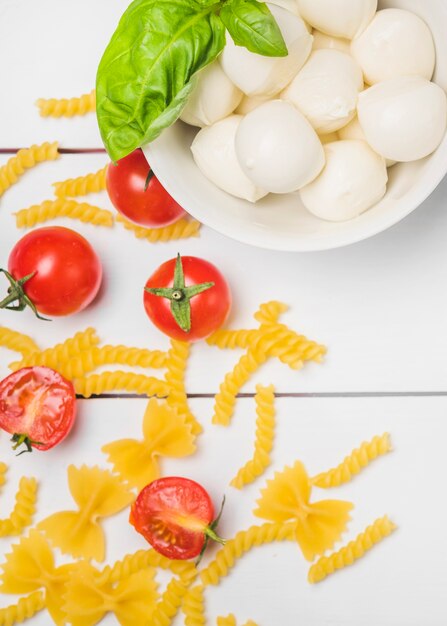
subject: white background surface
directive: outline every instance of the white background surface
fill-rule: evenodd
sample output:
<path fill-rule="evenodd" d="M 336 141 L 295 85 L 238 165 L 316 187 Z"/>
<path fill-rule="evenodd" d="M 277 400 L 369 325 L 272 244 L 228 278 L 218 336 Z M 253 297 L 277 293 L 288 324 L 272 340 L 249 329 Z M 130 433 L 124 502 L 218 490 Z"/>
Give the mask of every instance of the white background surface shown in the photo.
<path fill-rule="evenodd" d="M 284 319 L 292 328 L 326 344 L 330 348 L 324 365 L 311 365 L 298 374 L 279 363 L 268 363 L 242 391 L 253 392 L 256 382 L 274 383 L 280 393 L 310 395 L 277 400 L 279 429 L 270 476 L 299 457 L 313 474 L 336 464 L 359 442 L 388 430 L 396 450 L 370 467 L 362 476 L 333 494 L 356 504 L 346 541 L 385 512 L 400 526 L 398 531 L 357 565 L 312 588 L 306 583 L 307 566 L 295 545 L 271 546 L 254 551 L 243 559 L 226 582 L 206 594 L 210 625 L 217 616 L 235 612 L 241 624 L 250 617 L 263 626 L 378 626 L 444 626 L 447 622 L 445 559 L 447 555 L 445 490 L 447 418 L 447 295 L 447 212 L 445 206 L 446 180 L 426 203 L 399 226 L 367 242 L 337 251 L 312 254 L 283 254 L 247 248 L 204 228 L 199 239 L 153 245 L 136 239 L 118 225 L 112 231 L 63 220 L 57 222 L 74 228 L 89 238 L 103 260 L 106 278 L 100 299 L 84 313 L 47 324 L 35 320 L 30 312 L 18 315 L 2 311 L 0 323 L 29 333 L 45 348 L 92 324 L 104 342 L 165 349 L 169 342 L 149 324 L 141 304 L 143 283 L 158 264 L 180 252 L 204 257 L 220 266 L 231 283 L 235 304 L 229 324 L 234 328 L 255 326 L 252 315 L 260 303 L 275 298 L 291 305 Z M 59 140 L 64 148 L 101 148 L 94 116 L 64 120 L 41 120 L 33 104 L 38 97 L 79 95 L 92 89 L 98 57 L 127 1 L 47 0 L 0 0 L 0 52 L 8 62 L 3 76 L 0 103 L 0 149 L 14 148 L 45 140 Z M 20 475 L 35 475 L 41 479 L 37 519 L 72 504 L 66 486 L 66 467 L 70 462 L 106 465 L 99 448 L 111 439 L 139 434 L 145 400 L 83 400 L 75 436 L 50 453 L 11 457 L 6 436 L 0 440 L 0 459 L 9 463 L 8 483 L 1 494 L 1 518 L 8 515 Z M 228 537 L 255 521 L 251 513 L 264 478 L 239 494 L 227 486 L 239 466 L 250 456 L 254 429 L 254 400 L 248 398 L 239 400 L 234 424 L 228 431 L 211 425 L 212 399 L 194 399 L 191 405 L 205 427 L 197 457 L 163 465 L 165 473 L 181 473 L 204 482 L 218 503 L 223 490 L 229 497 L 221 531 Z M 9 251 L 19 236 L 11 213 L 52 196 L 51 182 L 97 170 L 107 161 L 105 155 L 63 155 L 58 162 L 38 166 L 0 200 L 0 266 L 6 266 Z M 187 390 L 193 394 L 213 394 L 240 354 L 196 344 L 188 369 Z M 106 521 L 109 562 L 144 544 L 121 515 Z M 4 376 L 15 355 L 1 350 L 0 371 Z M 30 624 L 48 625 L 49 618 L 44 612 Z M 106 197 L 88 199 L 108 207 Z M 14 599 L 1 595 L 2 606 Z M 2 541 L 0 551 L 5 553 L 8 543 Z M 0 154 L 0 165 L 9 158 Z M 386 392 L 392 397 L 375 397 Z M 112 616 L 105 623 L 117 623 Z"/>

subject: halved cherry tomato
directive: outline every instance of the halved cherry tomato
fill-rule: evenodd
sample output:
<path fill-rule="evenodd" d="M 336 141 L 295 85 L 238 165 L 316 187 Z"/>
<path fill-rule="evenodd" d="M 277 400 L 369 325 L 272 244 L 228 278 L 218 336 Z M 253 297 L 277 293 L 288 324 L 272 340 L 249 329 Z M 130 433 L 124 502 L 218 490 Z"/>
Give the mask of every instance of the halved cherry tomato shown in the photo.
<path fill-rule="evenodd" d="M 221 543 L 225 542 L 214 533 L 214 507 L 209 495 L 201 485 L 189 479 L 178 477 L 165 477 L 154 481 L 143 489 L 132 506 L 129 521 L 135 528 L 151 545 L 157 551 L 168 558 L 182 560 L 190 559 L 199 556 L 204 548 L 208 537 Z"/>
<path fill-rule="evenodd" d="M 172 338 L 183 341 L 195 341 L 205 338 L 222 326 L 228 316 L 231 305 L 231 292 L 227 282 L 219 270 L 209 262 L 192 256 L 179 257 L 172 259 L 161 265 L 146 283 L 144 297 L 144 307 L 149 318 L 160 330 Z"/>
<path fill-rule="evenodd" d="M 56 371 L 50 368 L 41 366 L 21 368 L 7 377 L 0 382 L 0 427 L 12 435 L 13 450 L 24 444 L 30 452 L 32 447 L 44 451 L 53 447 L 62 441 L 69 433 L 74 423 L 76 414 L 76 397 L 73 385 Z"/>
<path fill-rule="evenodd" d="M 98 256 L 88 241 L 78 233 L 70 229 L 62 227 L 46 227 L 34 230 L 21 238 L 11 251 L 8 262 L 9 273 L 6 274 L 10 283 L 9 295 L 0 304 L 0 308 L 23 310 L 27 305 L 43 314 L 55 316 L 63 316 L 78 312 L 88 306 L 98 293 L 102 277 L 102 268 Z"/>
<path fill-rule="evenodd" d="M 111 201 L 117 210 L 125 217 L 135 223 L 145 227 L 158 228 L 174 223 L 185 214 L 183 208 L 174 200 L 157 179 L 149 165 L 141 149 L 137 149 L 116 163 L 110 163 L 107 169 L 106 180 L 107 190 Z"/>

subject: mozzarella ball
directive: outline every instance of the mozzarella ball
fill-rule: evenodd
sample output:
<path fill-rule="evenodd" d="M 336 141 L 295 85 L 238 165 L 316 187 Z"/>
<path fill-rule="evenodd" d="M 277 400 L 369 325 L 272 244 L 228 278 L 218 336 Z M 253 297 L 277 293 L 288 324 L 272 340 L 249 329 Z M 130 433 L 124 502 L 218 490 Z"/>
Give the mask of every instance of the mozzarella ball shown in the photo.
<path fill-rule="evenodd" d="M 296 0 L 269 0 L 269 4 L 275 5 L 280 7 L 298 16 L 299 16 L 299 13 L 297 4 Z M 260 1 L 265 2 L 265 0 Z"/>
<path fill-rule="evenodd" d="M 262 104 L 266 102 L 272 98 L 264 96 L 253 96 L 255 97 L 244 96 L 241 101 L 235 112 L 238 114 L 243 115 L 247 114 Z"/>
<path fill-rule="evenodd" d="M 291 104 L 278 100 L 273 100 L 259 106 L 243 119 L 236 133 L 236 152 L 240 165 L 247 176 L 257 185 L 261 186 L 271 192 L 284 193 L 295 191 L 315 178 L 324 166 L 324 153 L 322 145 L 317 135 L 305 117 Z"/>
<path fill-rule="evenodd" d="M 222 68 L 232 82 L 236 85 L 248 96 L 273 96 L 279 93 L 292 79 L 305 63 L 310 53 L 313 40 L 302 19 L 286 10 L 269 4 L 268 5 L 282 32 L 289 54 L 285 57 L 268 57 L 253 53 L 241 46 L 236 46 L 228 32 L 226 38 L 226 45 L 220 57 Z"/>
<path fill-rule="evenodd" d="M 348 39 L 352 39 L 358 34 L 363 31 L 370 22 L 377 10 L 377 0 L 298 0 L 298 7 L 300 15 L 315 28 L 329 35 Z"/>
<path fill-rule="evenodd" d="M 325 145 L 326 165 L 319 177 L 301 190 L 300 195 L 304 206 L 313 214 L 322 219 L 335 222 L 348 220 L 356 217 L 380 201 L 385 194 L 388 177 L 384 159 L 371 149 L 366 142 L 358 140 L 345 140 Z"/>
<path fill-rule="evenodd" d="M 350 54 L 350 41 L 346 39 L 335 37 L 330 36 L 317 30 L 314 30 L 313 35 L 313 51 L 321 49 L 334 49 Z"/>
<path fill-rule="evenodd" d="M 305 115 L 312 125 L 320 134 L 333 132 L 346 125 L 355 115 L 359 92 L 363 89 L 363 78 L 361 70 L 350 56 L 337 50 L 322 49 L 312 53 L 309 60 L 286 89 L 281 93 L 281 98 L 293 104 Z"/>
<path fill-rule="evenodd" d="M 357 116 L 350 122 L 350 123 L 338 131 L 338 138 L 341 140 L 349 140 L 356 139 L 366 141 L 366 137 L 361 126 Z M 391 167 L 396 164 L 396 161 L 388 159 L 386 159 L 386 166 Z"/>
<path fill-rule="evenodd" d="M 433 38 L 430 30 L 424 21 L 416 15 L 408 11 L 397 9 L 387 9 L 378 12 L 364 32 L 351 43 L 351 53 L 364 72 L 365 82 L 371 85 L 396 77 L 410 75 L 416 75 L 430 80 L 433 74 L 435 66 L 435 50 Z"/>
<path fill-rule="evenodd" d="M 234 111 L 241 101 L 243 96 L 242 92 L 232 83 L 222 69 L 218 61 L 215 61 L 199 72 L 196 78 L 197 82 L 180 117 L 181 120 L 191 125 L 201 127 L 213 124 L 218 121 L 229 115 Z"/>
<path fill-rule="evenodd" d="M 368 142 L 374 150 L 387 159 L 406 162 L 420 159 L 429 155 L 439 146 L 445 134 L 447 123 L 447 98 L 445 92 L 435 84 L 417 76 L 409 76 L 392 79 L 379 83 L 360 94 L 358 109 L 359 120 Z"/>
<path fill-rule="evenodd" d="M 337 132 L 333 132 L 334 133 L 322 134 L 324 135 L 319 135 L 320 142 L 324 145 L 330 143 L 332 143 L 339 140 L 338 134 Z"/>
<path fill-rule="evenodd" d="M 191 148 L 195 162 L 204 175 L 219 188 L 234 196 L 254 202 L 267 195 L 266 191 L 249 180 L 240 167 L 235 150 L 235 135 L 243 116 L 233 115 L 199 131 L 192 144 Z"/>

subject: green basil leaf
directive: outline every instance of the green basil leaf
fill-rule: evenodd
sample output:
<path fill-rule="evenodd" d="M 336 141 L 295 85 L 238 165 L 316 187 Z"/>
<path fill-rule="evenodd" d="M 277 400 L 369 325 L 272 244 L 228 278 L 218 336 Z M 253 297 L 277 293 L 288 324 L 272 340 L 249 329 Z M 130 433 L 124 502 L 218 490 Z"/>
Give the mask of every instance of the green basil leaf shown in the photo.
<path fill-rule="evenodd" d="M 275 57 L 287 56 L 288 50 L 278 25 L 266 4 L 253 0 L 228 0 L 221 10 L 220 16 L 236 45 L 243 46 L 250 51 L 261 55 Z"/>
<path fill-rule="evenodd" d="M 139 147 L 155 139 L 163 130 L 177 119 L 193 87 L 191 80 L 195 73 L 216 59 L 225 44 L 225 29 L 216 12 L 220 5 L 204 3 L 194 0 L 134 0 L 124 14 L 102 58 L 98 69 L 96 89 L 98 123 L 105 146 L 112 160 L 118 160 Z"/>

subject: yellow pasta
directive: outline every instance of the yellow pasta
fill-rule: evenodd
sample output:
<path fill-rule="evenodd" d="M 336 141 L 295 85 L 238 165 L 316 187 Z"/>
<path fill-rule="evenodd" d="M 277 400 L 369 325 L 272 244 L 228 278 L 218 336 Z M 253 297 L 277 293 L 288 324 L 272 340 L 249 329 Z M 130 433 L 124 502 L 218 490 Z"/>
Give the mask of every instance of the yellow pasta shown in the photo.
<path fill-rule="evenodd" d="M 190 427 L 174 408 L 170 406 L 165 402 L 160 403 L 153 397 L 148 403 L 143 420 L 143 441 L 131 439 L 124 439 L 112 442 L 102 447 L 102 451 L 108 455 L 108 461 L 113 465 L 113 469 L 117 473 L 133 487 L 137 487 L 139 490 L 160 476 L 158 461 L 159 456 L 178 458 L 193 454 L 196 449 Z"/>
<path fill-rule="evenodd" d="M 6 480 L 6 476 L 5 476 L 8 469 L 8 467 L 5 463 L 1 462 L 0 463 L 0 487 L 1 487 L 5 484 Z"/>
<path fill-rule="evenodd" d="M 150 622 L 151 626 L 169 626 L 178 612 L 182 604 L 184 596 L 186 595 L 188 587 L 182 582 L 174 578 L 168 584 L 166 589 L 152 614 Z"/>
<path fill-rule="evenodd" d="M 67 180 L 54 183 L 55 193 L 56 197 L 61 198 L 84 196 L 93 193 L 97 193 L 106 189 L 106 179 L 107 165 L 94 173 L 90 173 L 86 175 L 68 179 Z"/>
<path fill-rule="evenodd" d="M 100 395 L 106 392 L 119 390 L 136 393 L 140 395 L 163 397 L 167 396 L 169 392 L 169 387 L 165 382 L 156 378 L 140 374 L 136 374 L 117 370 L 104 372 L 100 374 L 76 379 L 73 381 L 76 393 L 86 398 L 96 395 Z"/>
<path fill-rule="evenodd" d="M 47 366 L 62 372 L 61 365 L 72 358 L 78 356 L 81 352 L 90 348 L 99 343 L 99 339 L 94 328 L 88 328 L 84 331 L 78 332 L 72 337 L 63 342 L 43 351 L 38 351 L 28 352 L 20 362 L 11 363 L 9 368 L 16 370 L 25 367 L 40 365 Z"/>
<path fill-rule="evenodd" d="M 277 323 L 282 313 L 286 312 L 288 309 L 287 305 L 278 301 L 270 301 L 260 305 L 258 311 L 254 314 L 254 318 L 262 325 L 269 325 Z"/>
<path fill-rule="evenodd" d="M 255 398 L 257 415 L 256 428 L 256 434 L 253 458 L 242 467 L 230 484 L 239 489 L 253 482 L 257 477 L 261 476 L 270 464 L 270 454 L 273 447 L 273 443 L 275 432 L 275 416 L 274 399 L 274 386 L 264 387 L 259 384 L 256 388 L 256 393 Z"/>
<path fill-rule="evenodd" d="M 105 583 L 99 584 L 94 571 L 87 564 L 83 564 L 71 576 L 67 582 L 64 597 L 65 602 L 63 608 L 68 622 L 73 626 L 92 626 L 98 622 L 109 612 L 113 612 L 121 626 L 145 626 L 149 623 L 153 624 L 152 619 L 158 597 L 157 588 L 152 571 L 144 570 L 122 580 L 115 586 Z"/>
<path fill-rule="evenodd" d="M 32 339 L 28 336 L 5 327 L 0 327 L 0 346 L 4 347 L 8 349 L 22 354 L 24 358 L 35 352 L 39 351 L 38 347 Z"/>
<path fill-rule="evenodd" d="M 266 360 L 266 355 L 255 349 L 250 348 L 245 355 L 242 356 L 232 372 L 228 373 L 225 377 L 224 381 L 220 386 L 218 394 L 215 396 L 214 413 L 212 420 L 214 424 L 228 426 L 233 415 L 237 396 L 244 384 L 246 384 L 252 375 Z"/>
<path fill-rule="evenodd" d="M 151 568 L 160 568 L 164 570 L 169 570 L 180 578 L 184 583 L 188 585 L 194 580 L 197 575 L 197 570 L 192 562 L 171 560 L 152 549 L 147 550 L 140 550 L 134 553 L 126 555 L 123 559 L 118 561 L 112 566 L 106 566 L 99 575 L 98 580 L 99 584 L 106 583 L 115 583 L 124 578 L 126 578 L 141 570 Z"/>
<path fill-rule="evenodd" d="M 232 614 L 231 614 L 226 617 L 218 617 L 217 620 L 217 626 L 237 626 L 236 617 Z"/>
<path fill-rule="evenodd" d="M 145 239 L 152 243 L 176 240 L 199 236 L 199 232 L 201 227 L 201 223 L 193 219 L 182 218 L 173 224 L 159 228 L 145 228 L 134 224 L 123 217 L 118 213 L 115 221 L 122 223 L 125 229 L 133 232 L 136 238 L 141 239 Z"/>
<path fill-rule="evenodd" d="M 143 349 L 121 345 L 108 345 L 100 347 L 93 347 L 85 350 L 63 362 L 59 370 L 64 376 L 70 379 L 83 377 L 86 374 L 99 367 L 106 365 L 124 365 L 155 369 L 160 369 L 166 367 L 167 359 L 167 353 L 162 351 Z"/>
<path fill-rule="evenodd" d="M 58 142 L 50 143 L 46 142 L 40 145 L 33 145 L 29 148 L 19 150 L 16 155 L 10 158 L 4 166 L 0 167 L 0 196 L 19 179 L 27 169 L 33 168 L 37 164 L 41 162 L 54 160 L 59 157 L 58 146 Z"/>
<path fill-rule="evenodd" d="M 244 329 L 238 330 L 230 330 L 220 329 L 215 332 L 206 340 L 209 345 L 217 346 L 221 349 L 247 348 L 253 344 L 254 344 L 259 332 L 258 330 L 248 330 Z"/>
<path fill-rule="evenodd" d="M 255 343 L 256 348 L 262 351 L 269 357 L 275 357 L 292 369 L 301 369 L 305 361 L 313 361 L 320 364 L 326 351 L 325 347 L 298 334 L 283 325 L 270 325 L 266 330 L 261 333 Z"/>
<path fill-rule="evenodd" d="M 350 512 L 353 507 L 352 503 L 339 500 L 327 500 L 310 503 L 311 485 L 306 471 L 302 463 L 297 461 L 292 468 L 287 467 L 281 472 L 276 472 L 273 479 L 267 481 L 266 487 L 261 492 L 261 498 L 257 501 L 258 507 L 254 512 L 256 516 L 275 523 L 282 523 L 291 522 L 295 523 L 295 536 L 305 558 L 310 561 L 333 547 L 345 531 L 350 517 Z"/>
<path fill-rule="evenodd" d="M 341 464 L 334 468 L 319 474 L 311 479 L 312 484 L 321 488 L 329 488 L 339 486 L 350 481 L 367 466 L 378 457 L 386 454 L 392 450 L 389 434 L 385 433 L 384 435 L 374 437 L 370 442 L 363 442 L 359 448 L 354 450 Z"/>
<path fill-rule="evenodd" d="M 309 569 L 308 579 L 311 584 L 320 582 L 337 570 L 344 568 L 351 565 L 356 561 L 361 558 L 378 543 L 391 534 L 396 528 L 395 524 L 386 516 L 378 519 L 355 539 L 339 550 L 328 557 L 322 557 Z"/>
<path fill-rule="evenodd" d="M 64 615 L 62 609 L 62 598 L 65 584 L 73 571 L 77 569 L 78 564 L 71 564 L 55 567 L 53 554 L 47 541 L 37 530 L 31 530 L 29 536 L 22 538 L 19 543 L 12 545 L 12 551 L 5 556 L 5 562 L 2 566 L 3 571 L 1 578 L 0 591 L 4 593 L 13 594 L 33 593 L 43 588 L 45 592 L 45 605 L 55 623 L 62 623 Z"/>
<path fill-rule="evenodd" d="M 19 599 L 17 603 L 4 608 L 0 608 L 0 626 L 12 626 L 17 623 L 21 623 L 35 615 L 45 607 L 45 600 L 44 595 L 41 591 L 36 591 L 25 597 Z"/>
<path fill-rule="evenodd" d="M 16 494 L 15 501 L 15 505 L 13 510 L 8 518 L 0 520 L 0 537 L 9 536 L 20 535 L 26 527 L 31 525 L 36 508 L 37 492 L 37 482 L 35 478 L 30 478 L 22 477 L 19 483 L 19 488 Z"/>
<path fill-rule="evenodd" d="M 85 94 L 78 97 L 57 99 L 53 98 L 49 99 L 45 99 L 41 98 L 37 100 L 36 104 L 42 117 L 53 117 L 57 118 L 62 117 L 71 117 L 80 115 L 84 115 L 91 112 L 95 112 L 96 108 L 96 94 L 94 89 L 89 94 Z"/>
<path fill-rule="evenodd" d="M 133 496 L 119 479 L 108 471 L 94 467 L 90 468 L 84 465 L 80 468 L 70 465 L 68 469 L 68 480 L 70 492 L 78 507 L 78 511 L 65 511 L 53 514 L 46 518 L 37 525 L 38 529 L 44 531 L 53 544 L 60 548 L 62 552 L 70 554 L 75 557 L 81 557 L 103 561 L 105 557 L 105 538 L 103 529 L 98 522 L 99 518 L 111 516 L 119 512 L 132 502 Z"/>
<path fill-rule="evenodd" d="M 227 576 L 240 558 L 254 547 L 278 541 L 294 541 L 296 538 L 296 523 L 267 523 L 260 526 L 253 526 L 246 530 L 238 532 L 233 539 L 228 540 L 223 548 L 218 551 L 214 559 L 200 574 L 200 578 L 203 585 L 218 585 L 221 579 Z"/>
<path fill-rule="evenodd" d="M 168 387 L 168 404 L 176 408 L 185 421 L 191 428 L 191 432 L 195 435 L 202 432 L 202 428 L 190 410 L 188 404 L 187 396 L 185 388 L 185 377 L 186 367 L 190 351 L 190 344 L 186 342 L 182 342 L 175 340 L 171 340 L 171 347 L 168 354 L 167 367 L 167 372 L 165 376 L 166 383 Z"/>
<path fill-rule="evenodd" d="M 206 621 L 204 601 L 204 585 L 197 585 L 188 591 L 184 598 L 182 608 L 185 618 L 185 626 L 206 626 Z"/>
<path fill-rule="evenodd" d="M 16 214 L 16 224 L 18 228 L 28 228 L 47 221 L 62 217 L 66 217 L 99 226 L 112 227 L 114 223 L 113 215 L 110 211 L 82 202 L 63 198 L 59 198 L 55 200 L 47 200 L 38 205 L 34 205 L 28 208 L 20 210 Z"/>

